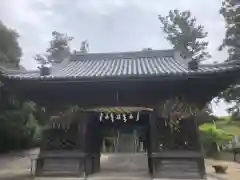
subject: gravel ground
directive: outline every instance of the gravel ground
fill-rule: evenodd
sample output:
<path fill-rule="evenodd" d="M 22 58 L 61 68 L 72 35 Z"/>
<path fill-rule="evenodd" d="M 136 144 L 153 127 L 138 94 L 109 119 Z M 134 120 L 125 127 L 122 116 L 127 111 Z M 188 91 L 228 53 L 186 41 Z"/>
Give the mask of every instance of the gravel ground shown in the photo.
<path fill-rule="evenodd" d="M 36 158 L 38 154 L 39 150 L 38 149 L 34 149 L 32 150 L 17 152 L 9 153 L 4 155 L 0 155 L 0 180 L 29 180 L 33 179 L 30 175 L 30 167 L 31 161 L 29 160 Z M 209 180 L 240 180 L 240 164 L 229 161 L 219 161 L 207 159 L 205 162 L 206 162 L 206 169 L 208 174 Z M 214 173 L 212 166 L 212 165 L 217 164 L 227 165 L 228 167 L 228 173 L 223 175 L 218 175 Z M 102 161 L 105 161 L 109 158 L 102 156 Z"/>

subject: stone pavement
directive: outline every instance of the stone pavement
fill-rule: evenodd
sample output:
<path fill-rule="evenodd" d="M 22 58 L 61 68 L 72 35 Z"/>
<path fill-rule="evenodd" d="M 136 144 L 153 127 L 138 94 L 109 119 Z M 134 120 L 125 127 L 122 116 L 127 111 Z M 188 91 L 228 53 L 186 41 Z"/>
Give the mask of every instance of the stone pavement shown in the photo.
<path fill-rule="evenodd" d="M 33 149 L 35 150 L 14 153 L 10 153 L 6 155 L 0 155 L 0 180 L 33 180 L 33 177 L 30 176 L 30 159 L 37 157 L 38 153 L 38 149 Z M 222 161 L 206 160 L 206 167 L 208 175 L 208 180 L 240 180 L 240 164 L 228 161 Z M 148 180 L 149 178 L 146 172 L 139 172 L 135 173 L 130 171 L 128 173 L 120 172 L 109 173 L 107 170 L 101 172 L 101 173 L 93 175 L 88 177 L 88 180 L 121 180 L 125 179 L 130 180 Z M 229 167 L 227 175 L 218 175 L 213 172 L 212 165 L 215 164 L 225 164 Z M 102 156 L 101 161 L 102 167 L 104 167 L 104 164 L 108 166 L 111 158 L 108 154 Z M 43 180 L 76 180 L 80 180 L 80 178 L 46 178 Z M 44 179 L 40 179 L 38 180 L 42 180 Z"/>

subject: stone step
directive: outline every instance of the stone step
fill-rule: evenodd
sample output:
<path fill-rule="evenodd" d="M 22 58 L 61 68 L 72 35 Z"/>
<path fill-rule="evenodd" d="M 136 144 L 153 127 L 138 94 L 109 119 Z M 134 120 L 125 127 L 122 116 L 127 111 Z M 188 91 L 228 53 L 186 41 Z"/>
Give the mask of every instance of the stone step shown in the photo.
<path fill-rule="evenodd" d="M 87 177 L 87 180 L 151 180 L 150 176 L 148 173 L 148 161 L 147 154 L 145 153 L 106 153 L 108 154 L 104 154 L 104 161 L 101 162 L 101 171 L 95 174 L 91 175 Z"/>
<path fill-rule="evenodd" d="M 117 147 L 117 152 L 135 152 L 135 138 L 133 134 L 120 134 L 119 138 L 118 139 L 117 145 L 116 149 Z"/>
<path fill-rule="evenodd" d="M 101 172 L 91 175 L 87 177 L 87 180 L 151 180 L 151 178 L 148 174 L 147 172 L 124 172 L 126 173 L 120 172 L 113 172 L 101 171 Z"/>
<path fill-rule="evenodd" d="M 147 172 L 148 170 L 148 161 L 147 154 L 145 153 L 110 153 L 105 156 L 107 156 L 107 160 L 102 163 L 101 164 L 101 170 L 104 170 L 118 172 L 123 171 L 121 172 L 142 171 Z"/>

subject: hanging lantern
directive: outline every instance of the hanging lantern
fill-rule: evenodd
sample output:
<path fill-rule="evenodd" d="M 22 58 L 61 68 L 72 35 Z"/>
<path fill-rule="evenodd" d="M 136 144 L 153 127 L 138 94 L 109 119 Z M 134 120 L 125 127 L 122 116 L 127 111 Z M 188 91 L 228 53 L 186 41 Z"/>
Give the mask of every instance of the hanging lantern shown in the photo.
<path fill-rule="evenodd" d="M 121 115 L 119 114 L 118 113 L 116 119 L 119 120 L 121 120 Z"/>
<path fill-rule="evenodd" d="M 129 119 L 133 119 L 134 118 L 132 114 L 133 113 L 130 113 L 129 118 Z"/>
<path fill-rule="evenodd" d="M 114 116 L 112 112 L 110 115 L 110 117 L 112 122 L 114 122 Z"/>
<path fill-rule="evenodd" d="M 123 120 L 126 124 L 127 121 L 126 114 L 123 114 Z"/>
<path fill-rule="evenodd" d="M 106 114 L 105 117 L 106 120 L 110 119 L 109 118 L 109 114 Z"/>

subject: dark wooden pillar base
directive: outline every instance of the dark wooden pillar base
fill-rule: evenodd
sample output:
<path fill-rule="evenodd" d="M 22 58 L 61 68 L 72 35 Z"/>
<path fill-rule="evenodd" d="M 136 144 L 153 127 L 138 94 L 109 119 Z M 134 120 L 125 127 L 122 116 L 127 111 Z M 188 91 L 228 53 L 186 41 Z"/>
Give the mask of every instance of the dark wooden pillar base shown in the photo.
<path fill-rule="evenodd" d="M 98 171 L 100 165 L 99 165 L 96 154 L 100 154 L 93 152 L 92 142 L 92 138 L 95 138 L 92 133 L 93 133 L 91 118 L 91 114 L 84 112 L 79 112 L 71 123 L 69 129 L 50 129 L 45 132 L 45 136 L 36 165 L 36 176 L 53 176 L 57 177 L 66 176 L 74 176 L 83 177 Z"/>
<path fill-rule="evenodd" d="M 166 178 L 191 179 L 204 179 L 205 175 L 205 170 L 204 159 L 201 153 L 194 151 L 181 151 L 177 150 L 175 151 L 166 151 L 157 153 L 153 153 L 152 156 L 153 172 L 152 174 L 154 178 Z"/>
<path fill-rule="evenodd" d="M 167 142 L 158 140 L 165 137 L 163 136 L 167 136 L 170 131 L 164 131 L 167 129 L 159 129 L 162 128 L 167 128 L 164 124 L 164 119 L 158 116 L 156 110 L 154 110 L 151 115 L 149 121 L 150 130 L 149 141 L 150 143 L 148 155 L 149 171 L 153 178 L 177 178 L 182 179 L 180 178 L 191 179 L 201 179 L 205 178 L 205 169 L 204 158 L 199 145 L 197 144 L 199 143 L 198 130 L 196 126 L 192 122 L 191 130 L 189 135 L 194 137 L 195 142 L 193 150 L 181 149 L 175 148 L 175 143 L 174 146 L 165 146 L 165 148 L 160 147 L 160 144 Z M 167 134 L 160 134 L 164 132 Z M 193 121 L 195 119 L 190 119 Z"/>
<path fill-rule="evenodd" d="M 87 167 L 85 162 L 86 160 L 86 155 L 83 153 L 75 151 L 48 151 L 44 152 L 41 152 L 37 160 L 36 169 L 35 175 L 38 177 L 49 177 L 47 176 L 54 177 L 59 177 L 63 176 L 72 177 L 84 177 L 86 172 L 88 171 L 89 167 Z"/>

